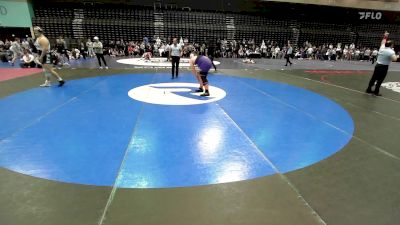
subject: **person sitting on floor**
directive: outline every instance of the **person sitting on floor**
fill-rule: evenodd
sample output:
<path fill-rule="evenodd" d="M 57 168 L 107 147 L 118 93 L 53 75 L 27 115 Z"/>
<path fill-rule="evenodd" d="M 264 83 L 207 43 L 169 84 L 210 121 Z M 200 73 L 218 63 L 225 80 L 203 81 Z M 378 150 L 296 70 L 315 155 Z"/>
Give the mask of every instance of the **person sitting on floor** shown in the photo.
<path fill-rule="evenodd" d="M 35 57 L 32 55 L 28 49 L 26 49 L 23 51 L 23 55 L 22 60 L 24 61 L 20 64 L 21 68 L 32 68 L 36 67 L 36 63 L 34 61 Z"/>
<path fill-rule="evenodd" d="M 256 62 L 254 60 L 250 58 L 247 58 L 242 61 L 245 63 L 249 63 L 253 64 Z"/>
<path fill-rule="evenodd" d="M 152 53 L 150 52 L 145 52 L 142 57 L 143 57 L 146 62 L 149 61 L 151 61 L 152 55 Z"/>

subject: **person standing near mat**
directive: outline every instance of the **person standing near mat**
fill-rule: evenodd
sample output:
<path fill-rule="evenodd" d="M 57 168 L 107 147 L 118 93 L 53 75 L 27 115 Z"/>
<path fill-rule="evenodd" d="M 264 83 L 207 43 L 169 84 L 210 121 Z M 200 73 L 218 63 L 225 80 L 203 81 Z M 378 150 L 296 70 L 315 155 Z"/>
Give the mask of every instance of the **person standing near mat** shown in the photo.
<path fill-rule="evenodd" d="M 68 61 L 69 63 L 70 61 L 67 48 L 66 43 L 62 36 L 61 36 L 57 39 L 56 40 L 56 45 L 57 53 L 61 54 L 60 55 L 61 60 L 62 59 L 61 63 L 64 65 L 68 65 L 70 64 L 66 62 Z"/>
<path fill-rule="evenodd" d="M 385 78 L 386 77 L 389 66 L 392 61 L 397 61 L 398 57 L 400 56 L 396 55 L 393 49 L 394 44 L 392 41 L 388 40 L 389 33 L 386 31 L 384 34 L 384 36 L 379 50 L 377 59 L 377 63 L 375 67 L 374 72 L 369 82 L 368 86 L 366 90 L 366 93 L 371 93 L 375 95 L 376 96 L 382 96 L 379 92 L 380 87 Z M 374 91 L 371 90 L 374 85 L 375 87 Z"/>
<path fill-rule="evenodd" d="M 34 34 L 36 38 L 36 40 L 34 44 L 38 54 L 38 58 L 37 62 L 42 65 L 43 71 L 44 69 L 45 79 L 45 83 L 42 84 L 41 87 L 49 87 L 51 86 L 50 79 L 51 75 L 57 77 L 59 83 L 59 87 L 64 86 L 65 82 L 60 75 L 56 72 L 54 67 L 51 65 L 50 45 L 49 41 L 46 36 L 45 37 L 43 33 L 43 29 L 35 25 L 34 30 Z"/>
<path fill-rule="evenodd" d="M 94 39 L 93 46 L 93 50 L 96 55 L 96 56 L 98 60 L 100 70 L 101 69 L 103 69 L 101 62 L 101 58 L 104 64 L 106 69 L 108 69 L 108 67 L 104 57 L 103 49 L 103 45 L 102 44 L 97 36 L 95 36 Z"/>
<path fill-rule="evenodd" d="M 201 96 L 208 96 L 210 95 L 209 90 L 209 86 L 208 82 L 207 77 L 209 71 L 212 67 L 212 63 L 210 59 L 207 57 L 202 55 L 198 55 L 196 54 L 198 53 L 194 52 L 190 54 L 190 59 L 189 61 L 192 72 L 195 76 L 200 86 L 198 90 L 195 91 L 198 92 L 205 92 L 200 95 Z M 199 70 L 198 72 L 195 67 L 197 64 L 197 66 Z"/>
<path fill-rule="evenodd" d="M 88 39 L 86 43 L 86 47 L 88 50 L 88 55 L 89 57 L 93 57 L 94 56 L 93 49 L 93 41 L 92 43 L 91 39 Z"/>
<path fill-rule="evenodd" d="M 217 71 L 217 69 L 213 61 L 214 61 L 215 53 L 215 48 L 216 48 L 214 43 L 211 41 L 209 41 L 208 50 L 207 48 L 207 53 L 208 57 L 211 61 L 215 71 Z"/>
<path fill-rule="evenodd" d="M 182 57 L 182 45 L 177 43 L 177 38 L 174 38 L 172 43 L 169 48 L 169 58 L 172 63 L 172 77 L 171 77 L 173 80 L 175 75 L 175 78 L 178 78 L 179 71 L 179 67 L 180 57 Z"/>
<path fill-rule="evenodd" d="M 375 48 L 372 52 L 371 56 L 371 60 L 372 64 L 374 64 L 377 58 L 378 54 L 378 50 Z"/>
<path fill-rule="evenodd" d="M 22 55 L 22 49 L 20 43 L 20 39 L 17 37 L 15 37 L 15 39 L 11 44 L 10 50 L 13 54 L 13 57 L 11 63 L 14 67 L 16 59 Z"/>
<path fill-rule="evenodd" d="M 285 54 L 286 63 L 285 65 L 286 67 L 289 62 L 290 64 L 291 66 L 292 64 L 292 62 L 290 60 L 291 57 L 293 57 L 293 49 L 290 43 L 290 41 L 288 41 L 286 55 Z"/>

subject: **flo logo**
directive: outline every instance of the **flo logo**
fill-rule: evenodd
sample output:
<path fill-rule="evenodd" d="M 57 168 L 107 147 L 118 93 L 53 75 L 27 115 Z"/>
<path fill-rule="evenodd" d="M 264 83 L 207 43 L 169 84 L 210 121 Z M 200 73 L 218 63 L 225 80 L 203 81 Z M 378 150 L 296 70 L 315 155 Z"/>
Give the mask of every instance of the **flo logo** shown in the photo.
<path fill-rule="evenodd" d="M 133 89 L 128 92 L 128 95 L 135 100 L 153 104 L 166 105 L 192 105 L 203 104 L 217 101 L 222 99 L 226 96 L 226 92 L 218 87 L 211 86 L 209 87 L 210 95 L 211 96 L 205 97 L 200 96 L 201 93 L 197 93 L 194 91 L 198 89 L 199 85 L 194 83 L 160 83 L 156 84 L 151 84 L 138 87 Z"/>
<path fill-rule="evenodd" d="M 371 19 L 376 20 L 380 20 L 382 17 L 382 13 L 380 12 L 359 12 L 360 18 L 360 20 L 365 19 L 363 20 Z"/>

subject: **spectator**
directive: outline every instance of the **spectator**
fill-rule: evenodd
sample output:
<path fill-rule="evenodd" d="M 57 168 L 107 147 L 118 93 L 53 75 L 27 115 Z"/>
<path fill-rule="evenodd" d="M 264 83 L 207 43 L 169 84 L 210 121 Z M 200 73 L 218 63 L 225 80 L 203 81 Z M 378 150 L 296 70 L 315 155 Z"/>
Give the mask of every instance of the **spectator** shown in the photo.
<path fill-rule="evenodd" d="M 292 65 L 292 61 L 291 63 L 290 58 L 293 58 L 293 49 L 290 43 L 290 41 L 288 41 L 288 46 L 285 57 L 286 60 L 286 64 L 285 65 L 286 67 L 289 62 L 290 64 L 291 65 Z"/>
<path fill-rule="evenodd" d="M 62 36 L 60 36 L 57 40 L 56 38 L 56 43 L 57 53 L 59 53 L 61 57 L 63 65 L 70 65 L 66 62 L 65 57 L 69 63 L 69 60 L 70 62 L 69 55 L 67 49 L 66 43 Z"/>
<path fill-rule="evenodd" d="M 20 40 L 17 36 L 15 39 L 16 40 L 12 42 L 10 47 L 10 51 L 13 53 L 13 57 L 11 63 L 13 67 L 15 63 L 15 62 L 19 56 L 20 57 L 22 54 L 22 49 L 20 45 Z"/>
<path fill-rule="evenodd" d="M 373 65 L 374 64 L 377 58 L 378 54 L 378 50 L 376 48 L 372 51 L 371 55 L 371 59 Z"/>
<path fill-rule="evenodd" d="M 0 60 L 3 62 L 7 62 L 9 61 L 9 57 L 7 51 L 8 50 L 6 50 L 4 45 L 0 45 Z"/>
<path fill-rule="evenodd" d="M 100 43 L 98 36 L 94 37 L 94 41 L 93 46 L 94 53 L 95 53 L 98 60 L 100 70 L 101 69 L 103 69 L 101 62 L 101 60 L 102 60 L 104 64 L 106 69 L 108 69 L 108 67 L 104 57 L 103 45 L 101 41 Z"/>
<path fill-rule="evenodd" d="M 89 57 L 93 57 L 94 56 L 93 47 L 93 41 L 92 43 L 91 39 L 88 39 L 86 43 L 86 46 L 88 50 L 88 55 Z"/>
<path fill-rule="evenodd" d="M 36 67 L 36 65 L 34 61 L 35 57 L 32 55 L 28 49 L 24 49 L 26 50 L 23 50 L 23 58 L 22 56 L 23 62 L 19 65 L 23 68 L 32 68 Z"/>
<path fill-rule="evenodd" d="M 82 39 L 79 44 L 80 48 L 80 53 L 83 57 L 86 61 L 86 54 L 87 48 L 84 42 L 83 41 Z"/>
<path fill-rule="evenodd" d="M 30 45 L 29 47 L 29 43 L 27 39 L 24 39 L 22 43 L 21 44 L 22 49 L 28 49 L 29 51 Z"/>

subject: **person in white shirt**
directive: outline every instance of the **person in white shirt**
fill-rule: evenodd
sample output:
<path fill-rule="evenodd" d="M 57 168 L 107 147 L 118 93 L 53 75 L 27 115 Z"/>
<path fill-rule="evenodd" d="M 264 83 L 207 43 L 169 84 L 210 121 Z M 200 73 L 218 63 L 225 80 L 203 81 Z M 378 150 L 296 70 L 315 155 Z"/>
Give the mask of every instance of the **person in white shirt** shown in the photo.
<path fill-rule="evenodd" d="M 179 67 L 180 57 L 182 57 L 183 52 L 182 45 L 177 43 L 177 38 L 175 38 L 174 37 L 173 42 L 169 47 L 169 59 L 171 60 L 172 64 L 172 77 L 171 77 L 173 80 L 175 75 L 175 78 L 178 78 L 179 71 Z"/>
<path fill-rule="evenodd" d="M 309 60 L 311 60 L 313 56 L 313 48 L 310 46 L 307 50 L 307 56 Z"/>
<path fill-rule="evenodd" d="M 92 43 L 91 39 L 88 39 L 86 43 L 86 46 L 88 50 L 88 55 L 89 57 L 93 57 L 94 56 L 93 47 L 93 41 Z"/>
<path fill-rule="evenodd" d="M 156 45 L 159 46 L 161 46 L 161 40 L 158 36 L 156 40 Z"/>
<path fill-rule="evenodd" d="M 170 43 L 166 43 L 164 49 L 164 54 L 163 52 L 164 56 L 166 56 L 168 62 L 169 60 L 170 53 L 169 55 L 170 47 Z"/>
<path fill-rule="evenodd" d="M 286 61 L 286 64 L 285 65 L 286 67 L 289 62 L 290 64 L 291 66 L 292 64 L 292 62 L 290 60 L 291 57 L 293 57 L 293 49 L 290 43 L 290 41 L 288 41 L 288 45 L 285 57 Z"/>
<path fill-rule="evenodd" d="M 71 52 L 73 57 L 75 60 L 81 59 L 80 58 L 80 54 L 81 56 L 80 51 L 80 50 L 76 48 L 74 48 L 74 50 L 73 48 Z"/>
<path fill-rule="evenodd" d="M 241 45 L 239 51 L 238 49 L 238 54 L 241 59 L 243 57 L 245 53 L 244 54 L 244 50 Z"/>
<path fill-rule="evenodd" d="M 21 43 L 21 47 L 24 49 L 29 49 L 29 43 L 26 39 Z"/>
<path fill-rule="evenodd" d="M 274 50 L 275 52 L 275 58 L 280 58 L 281 57 L 280 52 L 281 51 L 279 46 L 277 46 L 277 48 L 276 46 Z"/>
<path fill-rule="evenodd" d="M 275 59 L 273 58 L 277 59 L 276 58 L 275 48 L 273 45 L 270 50 L 271 58 L 271 59 Z"/>
<path fill-rule="evenodd" d="M 355 60 L 359 60 L 360 58 L 360 50 L 358 49 L 356 49 L 354 53 L 355 53 Z"/>
<path fill-rule="evenodd" d="M 24 52 L 23 59 L 22 57 L 23 61 L 21 64 L 21 67 L 24 68 L 32 68 L 36 67 L 36 65 L 34 61 L 35 57 L 31 54 L 30 55 L 30 51 L 27 49 L 25 49 Z"/>
<path fill-rule="evenodd" d="M 160 58 L 162 56 L 165 50 L 165 45 L 164 44 L 160 44 L 162 45 L 158 48 Z"/>
<path fill-rule="evenodd" d="M 341 49 L 342 44 L 340 43 L 338 43 L 336 48 L 337 58 L 338 59 L 342 59 L 342 47 Z"/>
<path fill-rule="evenodd" d="M 93 47 L 94 53 L 95 53 L 98 60 L 100 70 L 101 69 L 103 69 L 101 62 L 101 60 L 102 60 L 104 64 L 106 69 L 108 69 L 108 67 L 104 57 L 103 49 L 103 45 L 102 44 L 97 36 L 94 37 Z"/>
<path fill-rule="evenodd" d="M 336 61 L 337 57 L 337 50 L 338 49 L 334 48 L 330 51 L 331 53 L 331 57 L 330 58 L 331 60 Z"/>
<path fill-rule="evenodd" d="M 260 48 L 262 53 L 262 57 L 265 57 L 267 55 L 265 54 L 267 51 L 266 52 L 267 48 L 267 47 L 264 41 L 265 40 L 262 40 L 261 47 Z"/>
<path fill-rule="evenodd" d="M 370 61 L 371 54 L 371 50 L 368 48 L 367 48 L 364 53 L 364 60 L 366 60 Z"/>
<path fill-rule="evenodd" d="M 20 40 L 17 36 L 15 39 L 16 40 L 11 43 L 10 51 L 13 53 L 13 57 L 11 62 L 12 64 L 13 67 L 15 63 L 15 62 L 19 56 L 20 57 L 22 54 L 22 49 L 20 45 Z"/>
<path fill-rule="evenodd" d="M 343 58 L 347 60 L 348 60 L 348 50 L 347 46 L 346 46 L 343 51 Z"/>
<path fill-rule="evenodd" d="M 377 64 L 374 71 L 367 88 L 365 93 L 371 93 L 375 95 L 376 96 L 382 96 L 379 92 L 380 87 L 385 78 L 386 77 L 389 66 L 392 61 L 396 61 L 400 57 L 399 56 L 395 54 L 394 49 L 393 51 L 394 44 L 392 41 L 388 40 L 387 41 L 389 33 L 386 31 L 384 35 L 384 37 L 381 43 L 381 46 L 378 53 Z M 375 87 L 374 91 L 371 90 L 374 85 Z"/>

